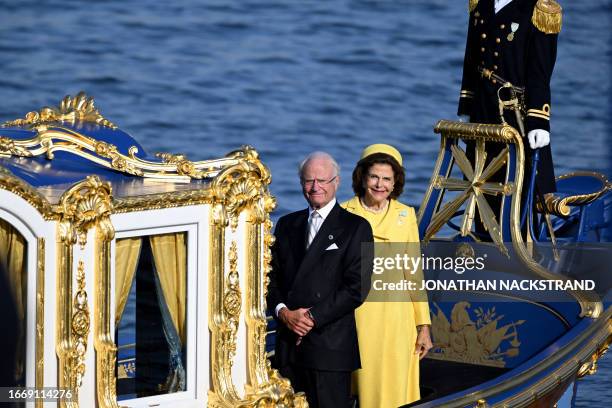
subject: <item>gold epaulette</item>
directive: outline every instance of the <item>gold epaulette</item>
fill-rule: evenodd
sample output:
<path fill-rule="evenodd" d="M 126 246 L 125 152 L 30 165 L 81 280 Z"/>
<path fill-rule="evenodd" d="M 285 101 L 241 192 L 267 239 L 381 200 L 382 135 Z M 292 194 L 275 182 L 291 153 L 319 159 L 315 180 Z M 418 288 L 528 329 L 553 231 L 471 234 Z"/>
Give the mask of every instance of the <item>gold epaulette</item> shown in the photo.
<path fill-rule="evenodd" d="M 537 29 L 547 34 L 557 34 L 561 31 L 562 23 L 562 7 L 554 0 L 538 0 L 534 8 L 532 18 L 532 22 Z"/>
<path fill-rule="evenodd" d="M 478 4 L 479 0 L 469 0 L 469 11 L 470 13 L 475 9 Z"/>

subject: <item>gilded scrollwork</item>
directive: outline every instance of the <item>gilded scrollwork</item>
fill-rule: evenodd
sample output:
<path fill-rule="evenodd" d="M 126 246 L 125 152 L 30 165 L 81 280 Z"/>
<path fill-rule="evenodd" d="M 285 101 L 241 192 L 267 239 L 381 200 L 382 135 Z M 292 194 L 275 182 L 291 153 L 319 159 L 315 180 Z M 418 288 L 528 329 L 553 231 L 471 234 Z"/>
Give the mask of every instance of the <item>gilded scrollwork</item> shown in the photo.
<path fill-rule="evenodd" d="M 57 107 L 43 107 L 39 112 L 33 111 L 25 115 L 25 118 L 8 121 L 2 124 L 2 127 L 19 126 L 33 126 L 51 123 L 61 123 L 65 122 L 69 123 L 86 122 L 95 123 L 105 127 L 116 128 L 115 125 L 103 117 L 95 106 L 93 97 L 88 97 L 84 92 L 80 92 L 74 97 L 66 95 Z"/>
<path fill-rule="evenodd" d="M 180 160 L 171 157 L 179 157 L 164 153 L 158 155 L 163 161 L 153 161 L 142 159 L 137 156 L 139 149 L 135 146 L 131 146 L 126 154 L 120 152 L 115 145 L 98 140 L 69 128 L 60 126 L 40 125 L 36 128 L 36 133 L 32 138 L 15 140 L 4 136 L 0 141 L 0 156 L 31 157 L 43 155 L 50 160 L 54 159 L 54 153 L 58 151 L 64 151 L 86 159 L 94 163 L 119 172 L 140 177 L 177 182 L 188 182 L 192 179 L 203 179 L 215 177 L 222 169 L 237 163 L 239 159 L 229 156 L 222 159 L 192 162 L 181 156 Z"/>
<path fill-rule="evenodd" d="M 237 164 L 224 169 L 213 181 L 211 187 L 214 201 L 223 204 L 219 209 L 216 221 L 221 225 L 230 225 L 235 229 L 240 214 L 244 209 L 249 209 L 250 221 L 260 223 L 264 221 L 267 214 L 266 209 L 274 205 L 274 199 L 270 197 L 267 188 L 271 179 L 269 170 L 262 164 L 258 157 L 258 153 L 251 146 L 245 146 L 242 150 L 238 150 L 231 153 L 227 157 L 233 157 L 239 160 Z"/>
<path fill-rule="evenodd" d="M 107 243 L 97 250 L 98 261 L 103 263 L 103 269 L 106 273 L 101 275 L 99 266 L 97 272 L 98 286 L 94 325 L 95 331 L 94 345 L 97 351 L 98 389 L 100 398 L 106 398 L 103 402 L 114 398 L 115 405 L 102 403 L 102 407 L 116 407 L 114 382 L 108 380 L 109 375 L 114 376 L 114 349 L 106 347 L 110 341 L 108 310 L 110 306 L 110 259 L 109 242 L 114 236 L 114 229 L 109 218 L 113 210 L 112 190 L 109 183 L 104 183 L 96 176 L 90 176 L 85 180 L 77 183 L 63 194 L 58 205 L 52 209 L 58 221 L 57 227 L 58 253 L 58 316 L 59 316 L 57 352 L 59 359 L 60 378 L 59 387 L 71 389 L 77 396 L 85 371 L 85 358 L 91 320 L 88 303 L 88 295 L 85 289 L 85 266 L 82 260 L 78 262 L 75 293 L 73 293 L 72 275 L 73 245 L 78 241 L 83 248 L 87 243 L 87 234 L 90 229 L 97 228 L 96 241 Z M 63 401 L 59 405 L 78 407 L 78 399 L 69 402 Z M 105 293 L 107 297 L 100 297 L 100 290 Z"/>
<path fill-rule="evenodd" d="M 83 247 L 87 241 L 87 231 L 99 223 L 110 235 L 111 231 L 108 226 L 108 218 L 112 211 L 113 206 L 112 201 L 111 188 L 109 183 L 104 183 L 96 176 L 89 176 L 86 180 L 78 183 L 68 190 L 61 196 L 59 206 L 55 209 L 61 215 L 60 226 L 63 236 L 73 242 L 78 238 L 79 244 Z"/>
<path fill-rule="evenodd" d="M 72 362 L 74 366 L 70 367 L 74 374 L 74 385 L 76 389 L 81 387 L 83 377 L 85 373 L 85 356 L 88 344 L 87 340 L 90 329 L 90 316 L 88 302 L 88 296 L 85 287 L 85 277 L 84 264 L 81 259 L 78 264 L 76 280 L 77 282 L 77 290 L 73 300 L 73 311 L 71 327 L 74 347 Z"/>
<path fill-rule="evenodd" d="M 76 184 L 65 192 L 60 199 L 60 203 L 55 210 L 60 214 L 60 225 L 61 235 L 68 242 L 76 242 L 77 240 L 82 247 L 87 243 L 87 232 L 93 227 L 99 224 L 109 233 L 113 233 L 108 226 L 109 218 L 113 207 L 110 183 L 103 183 L 98 176 L 89 176 L 87 179 Z"/>
<path fill-rule="evenodd" d="M 238 250 L 236 242 L 232 241 L 228 254 L 229 270 L 227 277 L 226 285 L 223 303 L 225 313 L 227 317 L 226 322 L 226 330 L 222 335 L 226 340 L 224 350 L 226 354 L 223 359 L 229 362 L 228 366 L 231 370 L 236 351 L 236 339 L 241 311 L 242 297 L 239 282 L 240 279 L 238 271 Z M 231 375 L 231 373 L 226 374 Z"/>
<path fill-rule="evenodd" d="M 212 287 L 212 293 L 219 293 L 219 299 L 213 298 L 213 305 L 223 311 L 215 313 L 211 321 L 213 344 L 213 386 L 209 393 L 209 407 L 275 407 L 279 406 L 301 408 L 308 407 L 304 393 L 295 393 L 289 381 L 281 377 L 276 370 L 271 369 L 265 350 L 266 322 L 264 302 L 271 259 L 270 249 L 274 239 L 271 233 L 272 225 L 269 215 L 276 205 L 275 200 L 269 193 L 270 174 L 267 168 L 260 162 L 256 151 L 249 147 L 228 154 L 239 162 L 222 171 L 213 181 L 211 187 L 212 194 L 211 223 L 214 248 L 223 248 L 226 226 L 236 230 L 241 213 L 246 212 L 246 219 L 247 285 L 243 294 L 233 283 L 237 278 L 236 266 L 237 254 L 235 242 L 230 245 L 228 256 L 229 273 L 224 289 Z M 232 360 L 235 354 L 235 334 L 238 327 L 241 303 L 248 305 L 243 313 L 247 326 L 248 362 L 249 382 L 245 386 L 245 396 L 240 398 L 231 378 Z M 222 262 L 212 260 L 212 283 L 221 285 L 223 273 Z M 230 359 L 218 359 L 221 354 Z"/>
<path fill-rule="evenodd" d="M 9 157 L 12 155 L 24 157 L 31 157 L 32 153 L 22 146 L 18 145 L 15 141 L 7 137 L 0 136 L 0 157 Z"/>

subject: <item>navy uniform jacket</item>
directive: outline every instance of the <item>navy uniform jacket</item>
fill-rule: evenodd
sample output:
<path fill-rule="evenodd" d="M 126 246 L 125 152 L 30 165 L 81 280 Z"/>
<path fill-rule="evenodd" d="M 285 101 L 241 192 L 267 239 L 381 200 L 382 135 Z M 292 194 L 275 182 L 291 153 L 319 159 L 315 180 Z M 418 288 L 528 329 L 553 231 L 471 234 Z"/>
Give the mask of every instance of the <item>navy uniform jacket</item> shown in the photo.
<path fill-rule="evenodd" d="M 483 78 L 478 71 L 478 67 L 489 69 L 516 86 L 525 88 L 526 94 L 525 102 L 526 106 L 525 129 L 526 133 L 534 129 L 550 130 L 551 95 L 550 82 L 556 58 L 558 30 L 551 32 L 543 27 L 538 28 L 534 23 L 534 11 L 537 2 L 543 0 L 513 0 L 495 15 L 494 0 L 471 0 L 469 25 L 458 114 L 470 116 L 470 121 L 476 123 L 500 123 L 497 95 L 499 84 L 493 84 L 490 79 Z M 538 184 L 541 193 L 556 191 L 550 145 L 540 149 L 540 164 L 538 170 Z M 513 111 L 506 111 L 505 118 L 508 123 L 518 129 Z M 531 160 L 531 149 L 525 139 L 526 157 Z M 489 151 L 488 157 L 494 157 L 494 152 Z M 526 182 L 529 176 L 526 172 Z"/>
<path fill-rule="evenodd" d="M 325 220 L 307 251 L 306 247 L 308 209 L 286 215 L 278 221 L 275 231 L 276 240 L 272 249 L 272 267 L 268 289 L 267 304 L 272 310 L 280 303 L 284 303 L 291 310 L 308 307 L 315 321 L 315 326 L 302 340 L 296 347 L 297 336 L 279 321 L 275 349 L 275 367 L 295 365 L 317 370 L 340 371 L 351 371 L 360 367 L 360 360 L 354 311 L 364 300 L 370 287 L 370 279 L 373 263 L 371 255 L 362 256 L 362 242 L 373 242 L 372 230 L 368 221 L 345 210 L 336 204 Z"/>

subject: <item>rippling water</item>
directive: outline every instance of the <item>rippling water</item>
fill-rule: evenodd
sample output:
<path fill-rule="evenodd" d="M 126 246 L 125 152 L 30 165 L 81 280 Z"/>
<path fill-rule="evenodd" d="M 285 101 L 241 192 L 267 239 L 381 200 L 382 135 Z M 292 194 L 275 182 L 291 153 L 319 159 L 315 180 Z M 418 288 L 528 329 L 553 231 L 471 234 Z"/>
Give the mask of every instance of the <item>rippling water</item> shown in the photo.
<path fill-rule="evenodd" d="M 223 1 L 218 0 L 162 2 L 132 0 L 112 1 L 31 1 L 0 1 L 0 54 L 2 58 L 0 120 L 13 119 L 30 110 L 57 103 L 62 96 L 83 90 L 94 96 L 102 113 L 152 150 L 187 152 L 193 160 L 217 157 L 245 143 L 255 146 L 273 173 L 272 190 L 279 202 L 275 216 L 304 206 L 296 176 L 296 162 L 315 148 L 327 150 L 341 162 L 344 181 L 338 194 L 342 200 L 350 196 L 350 172 L 363 146 L 377 141 L 394 144 L 403 152 L 409 182 L 402 200 L 418 206 L 430 176 L 439 143 L 431 127 L 440 118 L 454 118 L 459 90 L 467 20 L 467 0 L 299 1 L 295 0 Z M 552 142 L 557 174 L 579 169 L 595 169 L 612 174 L 611 112 L 611 0 L 570 1 L 564 0 L 564 27 L 559 40 L 559 53 L 553 80 Z M 603 362 L 598 375 L 581 383 L 580 406 L 603 407 L 611 396 L 609 359 Z"/>

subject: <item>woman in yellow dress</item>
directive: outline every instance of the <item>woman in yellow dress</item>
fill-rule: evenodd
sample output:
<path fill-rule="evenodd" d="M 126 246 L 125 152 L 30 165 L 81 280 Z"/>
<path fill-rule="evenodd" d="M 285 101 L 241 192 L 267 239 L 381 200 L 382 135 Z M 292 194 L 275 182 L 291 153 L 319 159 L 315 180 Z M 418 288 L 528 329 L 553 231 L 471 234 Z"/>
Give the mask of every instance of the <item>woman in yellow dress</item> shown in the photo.
<path fill-rule="evenodd" d="M 406 293 L 402 294 L 403 298 L 384 301 L 372 288 L 368 300 L 355 311 L 362 368 L 353 373 L 353 386 L 358 396 L 360 408 L 394 408 L 420 399 L 419 382 L 419 362 L 432 346 L 430 334 L 430 317 L 426 295 L 419 297 Z M 420 257 L 418 228 L 414 209 L 399 202 L 397 198 L 402 192 L 405 178 L 401 154 L 394 147 L 384 144 L 367 146 L 353 172 L 353 189 L 356 196 L 341 205 L 346 209 L 368 220 L 372 227 L 376 244 L 376 257 L 381 255 L 381 243 L 395 243 L 387 247 L 397 249 L 399 245 L 407 256 Z M 405 271 L 400 271 L 411 281 L 423 279 L 420 268 L 414 276 Z M 385 275 L 373 275 L 372 282 L 379 277 Z"/>

